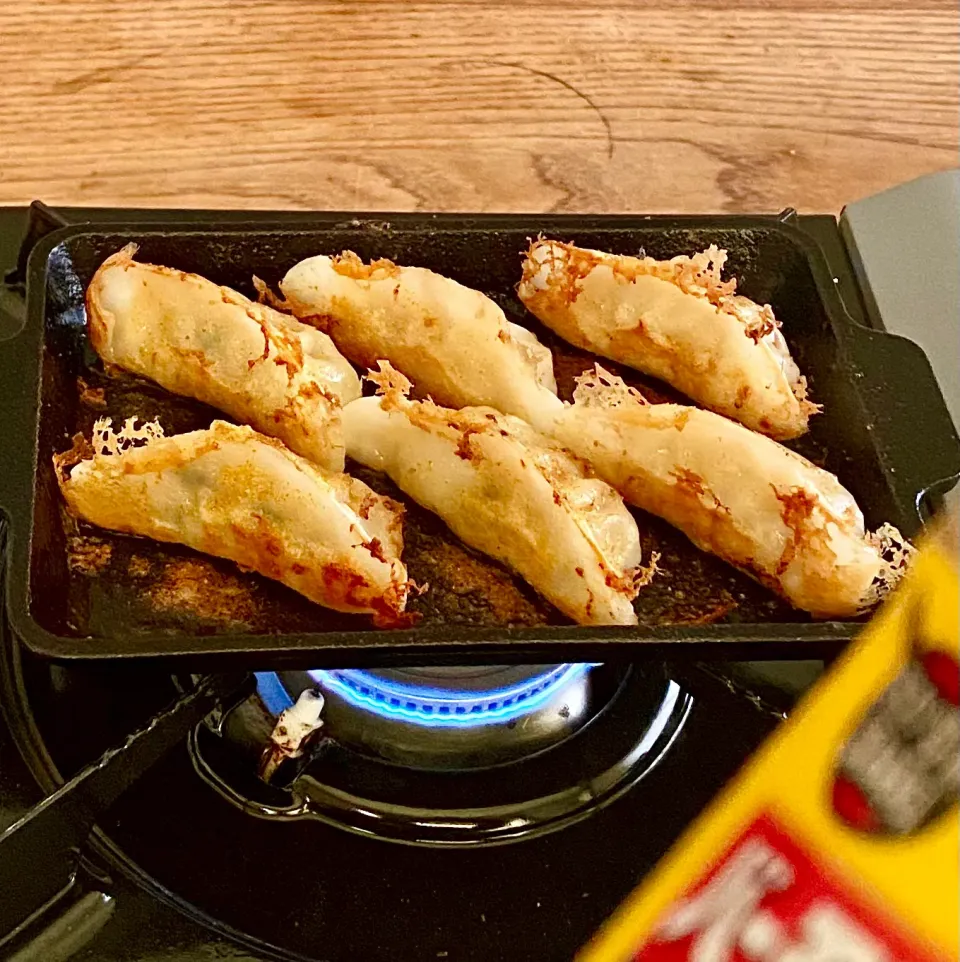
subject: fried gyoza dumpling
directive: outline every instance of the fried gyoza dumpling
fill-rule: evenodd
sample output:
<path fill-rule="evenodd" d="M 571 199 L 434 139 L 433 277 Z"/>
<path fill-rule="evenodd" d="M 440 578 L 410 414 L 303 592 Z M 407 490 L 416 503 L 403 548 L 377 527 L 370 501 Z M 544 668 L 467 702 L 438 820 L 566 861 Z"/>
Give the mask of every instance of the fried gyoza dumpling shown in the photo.
<path fill-rule="evenodd" d="M 91 444 L 78 437 L 74 449 L 54 458 L 61 489 L 70 509 L 80 518 L 104 528 L 188 546 L 199 551 L 228 559 L 287 585 L 316 603 L 339 611 L 372 614 L 379 625 L 400 624 L 408 592 L 407 574 L 402 560 L 402 507 L 345 474 L 331 473 L 289 451 L 280 441 L 255 433 L 251 428 L 215 421 L 209 429 L 165 438 L 159 425 L 153 423 L 137 428 L 131 418 L 120 432 L 112 432 L 109 421 L 97 421 Z"/>
<path fill-rule="evenodd" d="M 726 252 L 713 247 L 691 257 L 680 256 L 667 261 L 607 254 L 541 238 L 532 244 L 525 257 L 518 295 L 530 311 L 547 326 L 572 344 L 663 379 L 700 404 L 777 439 L 788 439 L 805 433 L 810 415 L 820 409 L 806 399 L 806 383 L 792 357 L 771 309 L 734 293 L 736 282 L 720 280 Z"/>
<path fill-rule="evenodd" d="M 366 265 L 351 251 L 337 257 L 315 256 L 296 264 L 280 283 L 287 307 L 297 316 L 329 333 L 340 350 L 353 362 L 368 369 L 384 358 L 416 384 L 417 390 L 443 405 L 456 408 L 472 405 L 486 405 L 533 422 L 540 411 L 558 406 L 551 354 L 530 331 L 509 322 L 500 308 L 483 294 L 429 270 L 416 267 L 400 267 L 385 259 Z"/>
<path fill-rule="evenodd" d="M 482 406 L 454 410 L 408 399 L 409 381 L 384 363 L 381 375 L 371 375 L 381 386 L 382 396 L 359 399 L 344 409 L 348 456 L 368 466 L 382 471 L 418 503 L 440 516 L 461 540 L 510 567 L 569 618 L 583 624 L 637 624 L 631 602 L 648 572 L 640 572 L 641 551 L 636 523 L 619 496 L 611 487 L 590 474 L 584 463 L 519 419 Z"/>
<path fill-rule="evenodd" d="M 149 378 L 171 392 L 199 399 L 287 444 L 293 451 L 332 471 L 343 471 L 344 459 L 340 414 L 342 405 L 361 395 L 359 377 L 327 336 L 310 326 L 197 275 L 132 260 L 137 245 L 129 245 L 106 260 L 93 277 L 87 292 L 88 332 L 93 346 L 105 362 Z"/>
<path fill-rule="evenodd" d="M 864 519 L 853 497 L 833 475 L 772 440 L 716 414 L 690 406 L 651 403 L 600 367 L 579 377 L 573 405 L 566 405 L 548 429 L 564 445 L 590 461 L 597 474 L 618 490 L 627 501 L 672 523 L 700 547 L 739 567 L 798 607 L 821 617 L 853 616 L 871 607 L 898 580 L 911 548 L 893 526 L 885 525 L 875 534 L 865 533 Z"/>

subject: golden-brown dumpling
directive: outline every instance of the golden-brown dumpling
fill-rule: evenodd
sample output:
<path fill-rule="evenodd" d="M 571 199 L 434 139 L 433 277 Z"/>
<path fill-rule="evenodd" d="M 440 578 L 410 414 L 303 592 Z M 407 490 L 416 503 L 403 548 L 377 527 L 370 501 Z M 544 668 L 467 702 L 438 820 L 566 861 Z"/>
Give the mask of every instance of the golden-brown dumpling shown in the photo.
<path fill-rule="evenodd" d="M 117 433 L 106 420 L 96 422 L 91 445 L 79 439 L 73 450 L 54 458 L 61 489 L 70 509 L 82 519 L 104 528 L 188 546 L 196 550 L 227 559 L 287 585 L 318 604 L 341 611 L 372 614 L 379 625 L 401 623 L 408 592 L 407 572 L 402 561 L 402 507 L 344 473 L 331 473 L 289 451 L 280 441 L 255 433 L 251 428 L 215 421 L 209 429 L 164 438 L 160 425 L 149 423 L 137 429 L 132 419 Z"/>
<path fill-rule="evenodd" d="M 173 393 L 196 398 L 269 435 L 281 439 L 293 451 L 332 471 L 343 471 L 344 461 L 340 407 L 361 394 L 359 377 L 327 336 L 293 318 L 195 274 L 135 261 L 136 245 L 129 245 L 106 260 L 93 277 L 87 292 L 88 332 L 93 346 L 105 362 L 151 379 Z"/>
<path fill-rule="evenodd" d="M 301 318 L 328 332 L 340 350 L 352 361 L 364 368 L 372 368 L 383 358 L 414 382 L 418 391 L 443 405 L 455 408 L 484 404 L 532 422 L 540 413 L 558 406 L 551 353 L 527 330 L 508 321 L 500 307 L 485 295 L 429 270 L 416 267 L 400 267 L 385 259 L 366 265 L 351 251 L 337 257 L 315 256 L 296 264 L 280 283 L 286 306 Z"/>
<path fill-rule="evenodd" d="M 572 405 L 565 405 L 551 424 L 542 427 L 575 453 L 589 460 L 598 475 L 618 490 L 628 502 L 664 518 L 685 533 L 695 544 L 745 571 L 795 605 L 820 617 L 851 617 L 872 606 L 901 575 L 909 546 L 893 526 L 885 525 L 875 534 L 865 533 L 864 519 L 853 497 L 833 475 L 776 442 L 712 412 L 676 404 L 650 404 L 618 378 L 598 368 L 581 376 Z"/>
<path fill-rule="evenodd" d="M 819 408 L 806 399 L 806 382 L 794 362 L 771 309 L 734 293 L 735 281 L 720 280 L 726 252 L 713 247 L 691 257 L 682 256 L 666 261 L 601 253 L 542 238 L 532 244 L 525 258 L 518 294 L 530 312 L 570 343 L 664 380 L 700 404 L 774 438 L 787 439 L 805 433 L 809 416 Z"/>
<path fill-rule="evenodd" d="M 344 408 L 345 430 L 349 457 L 385 473 L 419 504 L 439 515 L 462 541 L 509 566 L 568 617 L 582 624 L 637 624 L 631 601 L 650 572 L 640 571 L 641 551 L 636 523 L 615 490 L 591 474 L 584 463 L 519 419 L 482 406 L 453 410 L 428 402 L 410 401 L 405 395 L 410 383 L 386 364 L 385 373 L 373 376 L 382 384 L 383 396 L 362 398 Z"/>

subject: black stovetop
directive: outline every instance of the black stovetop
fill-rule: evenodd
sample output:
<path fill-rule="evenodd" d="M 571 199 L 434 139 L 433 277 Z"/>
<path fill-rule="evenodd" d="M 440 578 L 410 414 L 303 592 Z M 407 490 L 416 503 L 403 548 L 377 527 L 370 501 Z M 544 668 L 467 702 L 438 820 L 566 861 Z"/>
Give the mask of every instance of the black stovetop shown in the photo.
<path fill-rule="evenodd" d="M 354 836 L 326 825 L 263 822 L 230 806 L 196 776 L 183 746 L 144 775 L 100 823 L 104 833 L 146 876 L 133 885 L 109 849 L 93 855 L 106 863 L 117 905 L 113 918 L 76 960 L 269 959 L 273 954 L 237 944 L 222 933 L 227 927 L 309 958 L 332 962 L 446 958 L 466 962 L 570 959 L 775 725 L 775 713 L 715 677 L 687 669 L 695 701 L 682 732 L 658 768 L 619 801 L 577 825 L 540 838 L 490 849 L 450 850 L 407 847 Z M 45 740 L 59 766 L 68 773 L 96 755 L 102 734 L 134 722 L 160 699 L 158 684 L 136 669 L 94 671 L 81 680 L 34 662 L 24 672 Z M 7 732 L 0 735 L 0 797 L 6 821 L 38 796 Z M 221 933 L 205 928 L 157 900 L 162 887 L 220 923 Z M 95 705 L 78 736 L 81 705 Z M 105 692 L 123 689 L 129 696 L 112 700 Z"/>
<path fill-rule="evenodd" d="M 693 708 L 681 733 L 658 768 L 621 799 L 585 821 L 551 835 L 496 848 L 457 850 L 406 847 L 358 837 L 319 823 L 263 822 L 230 806 L 194 773 L 185 745 L 150 770 L 103 819 L 90 855 L 94 873 L 110 876 L 104 886 L 115 898 L 113 915 L 95 937 L 70 957 L 78 962 L 160 960 L 309 958 L 329 962 L 438 959 L 465 962 L 569 959 L 645 875 L 777 722 L 776 710 L 790 701 L 777 686 L 745 691 L 740 667 L 726 664 L 709 670 L 676 666 L 673 676 L 694 696 Z M 8 656 L 20 660 L 28 698 L 40 728 L 39 735 L 60 775 L 70 775 L 159 707 L 174 691 L 169 679 L 142 667 L 63 668 L 34 660 L 7 638 Z M 15 719 L 12 730 L 0 721 L 0 830 L 43 795 L 13 742 L 23 740 Z M 831 259 L 850 312 L 863 316 L 833 218 L 801 219 Z M 23 209 L 0 209 L 0 272 L 13 267 L 27 215 Z M 65 210 L 68 220 L 136 218 L 136 212 Z M 792 687 L 810 668 L 782 666 L 781 677 Z"/>

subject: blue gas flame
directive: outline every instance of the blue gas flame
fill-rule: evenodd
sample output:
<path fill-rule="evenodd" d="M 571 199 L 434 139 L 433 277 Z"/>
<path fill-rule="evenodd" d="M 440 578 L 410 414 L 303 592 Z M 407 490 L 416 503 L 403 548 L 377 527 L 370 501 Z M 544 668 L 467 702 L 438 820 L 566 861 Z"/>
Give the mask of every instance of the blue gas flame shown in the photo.
<path fill-rule="evenodd" d="M 595 666 L 591 664 L 563 664 L 545 671 L 511 687 L 483 691 L 446 689 L 407 684 L 379 677 L 369 672 L 355 669 L 333 670 L 312 670 L 308 673 L 323 689 L 335 692 L 344 700 L 364 710 L 381 716 L 428 727 L 469 728 L 491 724 L 502 724 L 524 716 L 545 703 L 563 687 Z M 276 715 L 292 704 L 291 697 L 275 672 L 257 673 L 260 696 L 269 710 Z"/>

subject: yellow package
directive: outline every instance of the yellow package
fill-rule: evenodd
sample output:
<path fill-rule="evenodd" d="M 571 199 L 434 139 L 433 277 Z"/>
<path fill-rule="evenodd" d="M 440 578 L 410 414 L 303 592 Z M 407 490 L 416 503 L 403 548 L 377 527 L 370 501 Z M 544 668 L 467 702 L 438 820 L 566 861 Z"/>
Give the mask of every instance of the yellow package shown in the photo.
<path fill-rule="evenodd" d="M 578 958 L 583 962 L 870 962 L 957 960 L 960 931 L 958 799 L 960 756 L 958 581 L 954 531 L 924 545 L 903 585 L 791 717 L 764 746 Z"/>

